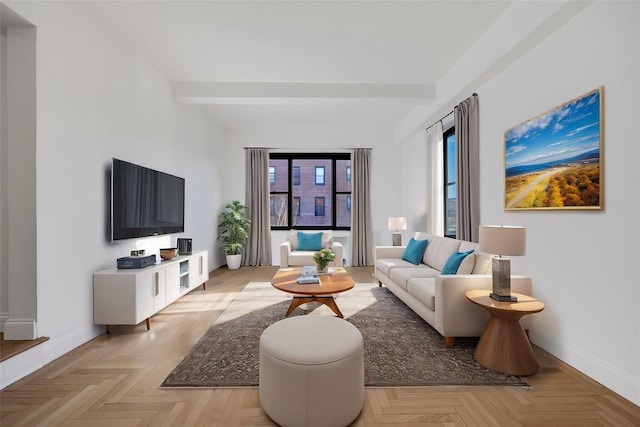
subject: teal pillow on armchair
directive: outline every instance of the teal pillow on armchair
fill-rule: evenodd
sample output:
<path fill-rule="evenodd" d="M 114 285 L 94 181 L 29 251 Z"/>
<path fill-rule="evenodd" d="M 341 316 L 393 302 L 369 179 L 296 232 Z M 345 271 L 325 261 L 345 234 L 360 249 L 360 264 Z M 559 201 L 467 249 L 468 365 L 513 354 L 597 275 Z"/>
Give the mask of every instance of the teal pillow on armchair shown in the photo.
<path fill-rule="evenodd" d="M 298 246 L 296 249 L 302 251 L 318 251 L 322 249 L 322 232 L 312 233 L 298 232 L 297 236 L 297 240 Z"/>
<path fill-rule="evenodd" d="M 419 265 L 428 244 L 428 240 L 416 240 L 412 237 L 409 241 L 403 254 L 402 259 L 415 265 Z"/>

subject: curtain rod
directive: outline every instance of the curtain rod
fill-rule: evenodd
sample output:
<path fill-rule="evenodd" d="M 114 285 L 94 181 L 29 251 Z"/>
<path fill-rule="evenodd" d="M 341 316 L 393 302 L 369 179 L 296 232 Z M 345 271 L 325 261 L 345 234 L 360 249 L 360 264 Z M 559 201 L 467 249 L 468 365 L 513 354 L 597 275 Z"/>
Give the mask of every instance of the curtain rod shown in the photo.
<path fill-rule="evenodd" d="M 281 150 L 304 150 L 308 152 L 315 152 L 313 153 L 319 152 L 314 149 L 298 148 L 293 148 L 271 147 L 246 147 L 246 146 L 242 148 L 246 150 L 249 149 L 258 149 Z M 323 147 L 323 151 L 320 153 L 330 150 L 352 150 L 357 149 L 368 150 L 372 150 L 372 147 L 351 147 L 353 148 L 345 147 L 333 148 L 327 147 Z"/>
<path fill-rule="evenodd" d="M 441 122 L 446 118 L 455 112 L 453 110 L 451 111 L 438 120 L 437 120 L 432 124 L 426 128 L 424 129 L 427 130 L 434 126 L 436 123 Z M 477 97 L 478 95 L 478 94 L 474 92 L 471 96 L 465 99 L 465 101 L 471 98 L 472 97 Z"/>
<path fill-rule="evenodd" d="M 424 129 L 427 130 L 429 129 L 439 122 L 441 122 L 446 118 L 454 113 L 454 111 L 452 110 L 441 118 L 430 125 L 426 128 Z"/>

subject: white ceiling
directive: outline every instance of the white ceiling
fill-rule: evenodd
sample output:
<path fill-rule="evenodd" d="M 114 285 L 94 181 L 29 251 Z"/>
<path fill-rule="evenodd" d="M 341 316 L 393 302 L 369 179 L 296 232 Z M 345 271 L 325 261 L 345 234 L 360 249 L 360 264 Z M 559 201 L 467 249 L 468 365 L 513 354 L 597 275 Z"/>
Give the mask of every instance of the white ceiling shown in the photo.
<path fill-rule="evenodd" d="M 174 84 L 174 94 L 184 102 L 207 104 L 206 109 L 225 126 L 245 126 L 249 123 L 264 125 L 395 125 L 416 105 L 427 105 L 434 99 L 438 83 L 452 66 L 510 5 L 510 1 L 264 1 L 128 1 L 92 2 L 86 4 L 108 25 L 152 63 Z"/>

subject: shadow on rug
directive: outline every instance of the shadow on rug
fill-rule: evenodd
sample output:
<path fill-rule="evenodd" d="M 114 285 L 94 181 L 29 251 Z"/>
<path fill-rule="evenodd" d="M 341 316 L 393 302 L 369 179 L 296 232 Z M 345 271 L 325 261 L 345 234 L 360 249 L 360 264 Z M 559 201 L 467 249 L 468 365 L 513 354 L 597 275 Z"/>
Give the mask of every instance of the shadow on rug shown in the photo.
<path fill-rule="evenodd" d="M 503 385 L 528 386 L 521 377 L 501 374 L 482 367 L 472 358 L 477 338 L 456 338 L 454 347 L 448 350 L 444 346 L 442 336 L 385 288 L 371 283 L 359 283 L 351 290 L 339 295 L 336 301 L 346 319 L 360 330 L 364 339 L 365 386 L 485 385 Z M 267 282 L 251 282 L 235 298 L 212 326 L 164 381 L 160 387 L 235 387 L 258 386 L 259 374 L 259 339 L 263 330 L 276 321 L 283 319 L 291 300 L 289 295 L 275 289 Z M 290 315 L 335 315 L 329 308 L 318 303 L 309 303 L 298 308 Z"/>

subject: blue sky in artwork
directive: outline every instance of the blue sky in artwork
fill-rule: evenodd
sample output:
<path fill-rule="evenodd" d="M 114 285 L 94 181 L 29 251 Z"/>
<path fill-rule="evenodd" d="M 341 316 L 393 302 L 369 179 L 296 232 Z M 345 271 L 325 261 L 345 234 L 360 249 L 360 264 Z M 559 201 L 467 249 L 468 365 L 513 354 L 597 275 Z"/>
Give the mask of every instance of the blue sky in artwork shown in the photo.
<path fill-rule="evenodd" d="M 505 134 L 505 164 L 507 169 L 511 167 L 543 164 L 554 161 L 561 161 L 600 148 L 600 93 L 598 89 L 588 95 L 528 121 L 509 130 Z"/>

